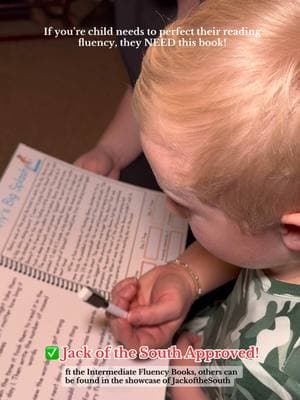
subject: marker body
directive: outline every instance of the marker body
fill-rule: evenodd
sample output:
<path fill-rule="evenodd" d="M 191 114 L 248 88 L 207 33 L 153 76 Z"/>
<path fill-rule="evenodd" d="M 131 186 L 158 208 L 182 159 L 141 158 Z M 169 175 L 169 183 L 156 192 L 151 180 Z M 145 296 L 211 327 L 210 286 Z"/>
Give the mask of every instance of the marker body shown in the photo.
<path fill-rule="evenodd" d="M 107 306 L 106 311 L 113 315 L 117 317 L 125 318 L 126 319 L 128 315 L 128 312 L 113 304 L 114 303 L 109 303 L 108 308 Z"/>
<path fill-rule="evenodd" d="M 117 317 L 125 318 L 126 319 L 128 315 L 128 312 L 115 305 L 112 303 L 110 303 L 98 293 L 96 291 L 89 287 L 83 287 L 81 291 L 77 295 L 81 298 L 80 299 L 97 308 L 102 308 L 106 309 L 106 311 L 113 315 Z"/>

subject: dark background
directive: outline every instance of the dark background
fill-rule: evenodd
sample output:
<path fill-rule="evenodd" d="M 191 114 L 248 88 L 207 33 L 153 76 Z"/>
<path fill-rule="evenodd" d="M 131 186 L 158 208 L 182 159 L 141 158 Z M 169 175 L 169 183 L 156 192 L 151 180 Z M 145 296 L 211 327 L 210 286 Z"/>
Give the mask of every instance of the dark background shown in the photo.
<path fill-rule="evenodd" d="M 18 143 L 22 142 L 39 150 L 72 163 L 78 156 L 94 145 L 112 116 L 119 101 L 128 84 L 128 79 L 118 51 L 101 48 L 79 48 L 75 39 L 37 39 L 28 40 L 0 40 L 0 175 L 1 175 Z M 37 31 L 38 25 L 63 24 L 63 21 L 47 21 L 40 10 L 33 10 L 40 15 L 38 21 L 35 15 L 30 19 L 22 19 L 0 20 L 0 36 L 15 34 L 21 35 Z M 109 24 L 111 16 L 98 5 L 98 10 L 94 10 L 95 3 L 84 0 L 78 0 L 73 3 L 72 17 L 77 25 L 91 22 L 97 12 L 96 21 Z"/>

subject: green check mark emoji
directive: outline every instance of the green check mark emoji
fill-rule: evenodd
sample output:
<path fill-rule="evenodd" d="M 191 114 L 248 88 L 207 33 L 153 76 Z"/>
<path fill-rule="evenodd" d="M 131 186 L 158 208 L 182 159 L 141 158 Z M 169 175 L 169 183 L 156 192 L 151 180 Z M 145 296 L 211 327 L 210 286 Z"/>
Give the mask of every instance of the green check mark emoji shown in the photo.
<path fill-rule="evenodd" d="M 46 346 L 45 349 L 45 356 L 46 360 L 58 360 L 59 358 L 59 347 L 57 346 Z"/>

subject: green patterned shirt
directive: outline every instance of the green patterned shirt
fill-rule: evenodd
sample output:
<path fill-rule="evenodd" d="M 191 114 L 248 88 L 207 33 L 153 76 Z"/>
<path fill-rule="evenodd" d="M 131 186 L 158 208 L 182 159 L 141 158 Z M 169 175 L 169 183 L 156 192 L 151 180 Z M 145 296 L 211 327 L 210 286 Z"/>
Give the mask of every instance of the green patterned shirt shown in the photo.
<path fill-rule="evenodd" d="M 234 387 L 213 387 L 207 388 L 207 393 L 210 400 L 275 400 L 279 399 L 288 400 L 300 400 L 300 285 L 286 283 L 269 278 L 260 270 L 244 269 L 240 274 L 233 290 L 225 302 L 219 306 L 209 310 L 209 317 L 206 310 L 188 324 L 188 328 L 194 332 L 203 335 L 203 348 L 219 349 L 223 348 L 246 349 L 253 345 L 258 347 L 259 359 L 218 360 L 218 365 L 243 365 L 243 378 L 236 379 Z"/>

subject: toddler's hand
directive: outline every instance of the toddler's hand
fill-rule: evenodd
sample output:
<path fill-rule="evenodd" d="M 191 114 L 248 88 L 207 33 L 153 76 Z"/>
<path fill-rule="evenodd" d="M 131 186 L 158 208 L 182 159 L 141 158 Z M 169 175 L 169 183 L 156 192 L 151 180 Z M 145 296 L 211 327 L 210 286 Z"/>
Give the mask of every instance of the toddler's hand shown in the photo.
<path fill-rule="evenodd" d="M 138 280 L 134 278 L 127 278 L 116 285 L 112 292 L 112 302 L 117 305 L 129 311 L 128 319 L 118 318 L 108 315 L 113 333 L 117 340 L 124 344 L 128 348 L 134 348 L 138 350 L 141 345 L 146 345 L 151 348 L 166 347 L 170 345 L 174 334 L 183 321 L 193 301 L 194 291 L 193 285 L 186 276 L 186 272 L 179 268 L 170 264 L 169 265 L 156 267 L 144 275 Z"/>
<path fill-rule="evenodd" d="M 119 179 L 120 171 L 113 158 L 109 151 L 105 149 L 99 143 L 96 147 L 80 156 L 75 162 L 74 164 L 82 168 L 98 174 L 103 175 L 115 179 Z"/>
<path fill-rule="evenodd" d="M 174 386 L 169 388 L 171 394 L 172 400 L 187 400 L 185 399 L 194 400 L 208 400 L 208 398 L 205 394 L 201 387 L 193 386 L 188 387 L 186 386 Z M 194 335 L 188 332 L 183 332 L 185 333 L 181 334 L 176 344 L 177 348 L 181 350 L 182 354 L 185 354 L 189 346 L 193 346 L 193 348 L 200 348 L 202 341 L 202 337 Z M 176 359 L 171 361 L 171 366 L 180 367 L 196 367 L 202 364 L 196 363 L 190 359 Z"/>

